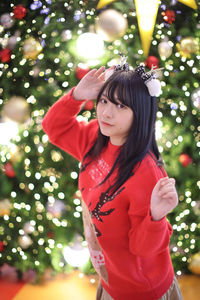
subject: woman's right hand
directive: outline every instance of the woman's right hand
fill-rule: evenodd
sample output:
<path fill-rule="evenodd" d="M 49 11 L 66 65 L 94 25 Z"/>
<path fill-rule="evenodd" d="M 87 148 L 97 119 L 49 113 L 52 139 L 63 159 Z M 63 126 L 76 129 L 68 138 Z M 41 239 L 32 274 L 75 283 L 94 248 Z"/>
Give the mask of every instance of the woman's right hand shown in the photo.
<path fill-rule="evenodd" d="M 96 99 L 99 92 L 104 83 L 105 79 L 105 67 L 103 66 L 98 69 L 94 69 L 88 72 L 81 80 L 76 87 L 73 92 L 73 97 L 77 100 L 82 100 L 86 99 L 91 100 Z"/>

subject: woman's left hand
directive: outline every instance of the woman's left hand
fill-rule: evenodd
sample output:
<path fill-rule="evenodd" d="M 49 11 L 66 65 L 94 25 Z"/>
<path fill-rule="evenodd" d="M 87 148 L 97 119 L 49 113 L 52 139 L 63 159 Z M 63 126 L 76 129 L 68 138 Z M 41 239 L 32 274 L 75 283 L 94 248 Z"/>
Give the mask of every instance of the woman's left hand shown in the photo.
<path fill-rule="evenodd" d="M 174 178 L 164 177 L 159 180 L 155 186 L 152 192 L 151 199 L 151 205 L 150 209 L 152 218 L 153 221 L 157 221 L 161 219 L 165 216 L 178 205 L 178 195 L 175 186 L 175 180 Z"/>

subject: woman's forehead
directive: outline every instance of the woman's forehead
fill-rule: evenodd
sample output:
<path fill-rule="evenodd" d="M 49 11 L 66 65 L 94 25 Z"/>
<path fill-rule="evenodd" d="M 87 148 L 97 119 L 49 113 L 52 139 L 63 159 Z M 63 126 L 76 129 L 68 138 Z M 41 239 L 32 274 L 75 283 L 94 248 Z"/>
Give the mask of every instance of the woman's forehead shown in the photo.
<path fill-rule="evenodd" d="M 117 102 L 121 102 L 121 101 L 118 97 L 117 92 L 115 92 L 111 100 L 111 96 L 113 95 L 110 95 L 106 92 L 104 91 L 101 96 L 102 98 L 102 96 L 107 98 L 108 100 L 113 101 L 113 100 Z"/>

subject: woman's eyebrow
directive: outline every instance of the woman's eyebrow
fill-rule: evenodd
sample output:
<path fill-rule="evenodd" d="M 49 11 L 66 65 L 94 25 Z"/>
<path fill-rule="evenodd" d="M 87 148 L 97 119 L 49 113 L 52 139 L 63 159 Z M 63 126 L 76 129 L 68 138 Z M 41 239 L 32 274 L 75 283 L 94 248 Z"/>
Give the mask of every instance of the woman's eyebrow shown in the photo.
<path fill-rule="evenodd" d="M 102 94 L 102 96 L 107 97 L 105 98 L 109 99 L 107 95 L 106 94 Z"/>
<path fill-rule="evenodd" d="M 118 102 L 122 103 L 118 98 L 114 98 L 115 101 Z M 109 100 L 108 96 L 106 94 L 103 94 L 101 95 L 105 97 Z"/>

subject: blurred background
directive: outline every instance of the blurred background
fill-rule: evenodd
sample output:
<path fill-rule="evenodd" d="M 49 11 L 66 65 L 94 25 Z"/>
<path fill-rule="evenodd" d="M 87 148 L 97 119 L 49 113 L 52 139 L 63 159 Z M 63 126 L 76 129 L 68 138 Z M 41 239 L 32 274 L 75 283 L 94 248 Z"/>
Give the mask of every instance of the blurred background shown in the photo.
<path fill-rule="evenodd" d="M 120 62 L 119 52 L 128 57 L 128 62 L 133 69 L 141 63 L 145 64 L 147 71 L 153 68 L 164 68 L 158 72 L 162 87 L 162 93 L 158 99 L 158 109 L 156 127 L 157 141 L 169 176 L 175 178 L 180 204 L 168 217 L 174 232 L 171 241 L 170 247 L 174 268 L 177 276 L 200 275 L 200 114 L 200 18 L 199 13 L 200 1 L 190 0 L 123 0 L 78 1 L 64 0 L 45 0 L 41 1 L 27 0 L 10 0 L 0 2 L 0 229 L 0 275 L 2 279 L 13 283 L 19 281 L 36 283 L 43 282 L 59 273 L 70 274 L 75 271 L 89 278 L 90 285 L 96 284 L 96 275 L 90 261 L 86 242 L 83 235 L 81 208 L 81 194 L 77 187 L 77 183 L 80 164 L 67 154 L 49 143 L 47 135 L 42 131 L 41 122 L 49 107 L 76 84 L 89 70 L 105 65 L 107 68 Z M 95 101 L 87 101 L 76 119 L 88 121 L 95 117 Z"/>

